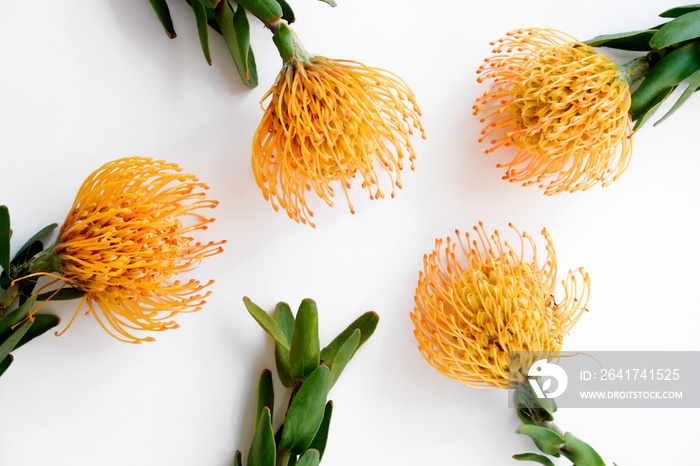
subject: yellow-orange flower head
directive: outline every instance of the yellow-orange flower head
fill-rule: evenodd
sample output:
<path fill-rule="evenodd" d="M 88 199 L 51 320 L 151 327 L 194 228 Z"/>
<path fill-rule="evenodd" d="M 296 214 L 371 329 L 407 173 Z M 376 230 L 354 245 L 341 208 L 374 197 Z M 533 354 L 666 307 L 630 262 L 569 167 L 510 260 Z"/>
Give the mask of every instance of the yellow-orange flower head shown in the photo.
<path fill-rule="evenodd" d="M 372 199 L 384 197 L 376 168 L 378 164 L 387 172 L 392 184 L 391 197 L 395 195 L 394 186 L 401 188 L 401 173 L 407 155 L 413 170 L 416 157 L 409 136 L 415 128 L 424 134 L 419 118 L 421 114 L 410 89 L 400 78 L 384 70 L 367 67 L 359 63 L 317 56 L 285 64 L 276 81 L 262 100 L 271 99 L 254 137 L 252 164 L 256 180 L 266 199 L 271 201 L 276 211 L 280 205 L 292 219 L 313 225 L 310 218 L 314 215 L 307 203 L 307 192 L 312 190 L 331 207 L 334 195 L 333 182 L 340 182 L 351 210 L 355 212 L 348 196 L 349 180 L 359 174 Z"/>
<path fill-rule="evenodd" d="M 457 244 L 448 237 L 443 250 L 443 240 L 437 239 L 435 250 L 424 258 L 424 270 L 420 275 L 415 298 L 415 309 L 411 316 L 420 350 L 427 361 L 442 373 L 467 385 L 477 387 L 509 388 L 509 351 L 529 351 L 548 354 L 560 350 L 563 337 L 579 319 L 588 301 L 589 277 L 579 269 L 577 275 L 570 271 L 564 285 L 565 293 L 562 302 L 555 302 L 554 293 L 557 268 L 556 258 L 550 237 L 546 230 L 541 231 L 546 241 L 546 259 L 543 265 L 538 264 L 535 244 L 531 237 L 514 229 L 520 237 L 520 245 L 516 249 L 503 240 L 497 231 L 488 238 L 481 223 L 475 228 L 477 239 L 473 239 L 467 232 L 465 242 L 457 231 Z M 532 261 L 525 260 L 526 245 L 532 249 Z"/>
<path fill-rule="evenodd" d="M 193 269 L 205 257 L 221 252 L 221 243 L 195 243 L 189 233 L 205 229 L 212 220 L 195 212 L 201 209 L 215 207 L 219 202 L 205 199 L 204 190 L 209 188 L 193 176 L 179 173 L 181 169 L 176 165 L 144 158 L 125 158 L 106 164 L 89 176 L 80 189 L 70 212 L 60 230 L 55 250 L 60 260 L 63 279 L 72 286 L 85 292 L 89 310 L 104 329 L 119 340 L 135 343 L 153 341 L 153 337 L 139 338 L 131 334 L 135 330 L 158 331 L 179 327 L 171 318 L 179 313 L 199 310 L 209 292 L 202 294 L 202 289 L 212 283 L 203 284 L 193 279 L 183 282 L 174 279 L 176 274 Z M 98 304 L 102 319 L 95 310 L 93 302 Z"/>
<path fill-rule="evenodd" d="M 474 114 L 484 114 L 480 122 L 488 122 L 479 142 L 490 139 L 492 147 L 485 152 L 489 153 L 501 146 L 515 145 L 519 151 L 512 161 L 499 167 L 507 167 L 504 179 L 526 185 L 538 183 L 547 195 L 588 189 L 596 183 L 606 186 L 619 177 L 628 166 L 631 153 L 631 120 L 628 112 L 631 101 L 629 87 L 617 66 L 605 55 L 595 53 L 590 47 L 558 31 L 538 29 L 525 29 L 509 32 L 506 37 L 492 43 L 494 56 L 486 59 L 479 69 L 478 81 L 493 80 L 491 87 L 476 101 Z"/>

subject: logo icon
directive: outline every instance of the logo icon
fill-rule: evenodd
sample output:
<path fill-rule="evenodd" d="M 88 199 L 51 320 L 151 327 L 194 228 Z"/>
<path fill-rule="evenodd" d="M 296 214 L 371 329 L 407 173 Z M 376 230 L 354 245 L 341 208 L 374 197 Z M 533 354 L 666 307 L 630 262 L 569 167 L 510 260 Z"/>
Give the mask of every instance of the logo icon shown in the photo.
<path fill-rule="evenodd" d="M 528 371 L 528 380 L 534 392 L 538 398 L 555 398 L 561 395 L 566 389 L 568 382 L 568 378 L 564 369 L 557 365 L 548 363 L 547 359 L 540 359 L 533 364 Z M 553 392 L 549 392 L 553 378 L 557 383 L 556 388 Z M 545 377 L 541 386 L 537 380 L 541 377 Z"/>

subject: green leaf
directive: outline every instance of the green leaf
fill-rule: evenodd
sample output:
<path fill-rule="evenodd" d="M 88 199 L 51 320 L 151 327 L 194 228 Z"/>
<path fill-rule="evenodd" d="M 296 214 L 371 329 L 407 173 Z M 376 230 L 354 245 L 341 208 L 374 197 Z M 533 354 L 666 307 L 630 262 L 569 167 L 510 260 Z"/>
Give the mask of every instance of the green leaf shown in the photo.
<path fill-rule="evenodd" d="M 336 2 L 333 0 L 319 0 L 321 1 L 328 4 L 333 7 L 337 6 Z"/>
<path fill-rule="evenodd" d="M 19 250 L 16 254 L 11 263 L 17 264 L 18 260 L 23 253 L 31 247 L 34 243 L 47 234 L 55 229 L 59 224 L 53 223 L 43 228 L 31 237 Z M 29 257 L 25 258 L 29 260 Z"/>
<path fill-rule="evenodd" d="M 295 380 L 292 374 L 289 359 L 289 350 L 282 347 L 279 343 L 275 343 L 275 363 L 279 379 L 285 387 L 293 387 Z M 274 319 L 278 324 L 282 330 L 286 338 L 286 342 L 291 345 L 294 328 L 294 317 L 289 306 L 285 303 L 281 302 L 277 304 L 274 313 Z"/>
<path fill-rule="evenodd" d="M 218 4 L 219 4 L 221 0 L 194 0 L 197 1 L 206 7 L 212 9 L 216 8 Z"/>
<path fill-rule="evenodd" d="M 538 398 L 527 381 L 518 385 L 516 389 L 516 395 L 517 403 L 519 408 L 524 408 L 528 415 L 539 422 L 554 420 L 552 415 L 557 409 L 555 401 L 550 398 Z"/>
<path fill-rule="evenodd" d="M 32 296 L 14 310 L 3 317 L 0 321 L 0 337 L 10 331 L 12 326 L 16 325 L 27 317 L 29 311 L 36 301 L 36 296 Z"/>
<path fill-rule="evenodd" d="M 563 452 L 565 456 L 573 462 L 577 466 L 605 466 L 604 462 L 600 456 L 591 446 L 575 437 L 571 432 L 567 432 L 564 437 L 564 441 L 566 448 Z"/>
<path fill-rule="evenodd" d="M 191 5 L 194 12 L 201 46 L 203 53 L 208 64 L 211 65 L 212 63 L 209 46 L 208 29 L 208 25 L 206 7 L 198 0 L 192 0 Z"/>
<path fill-rule="evenodd" d="M 526 453 L 524 454 L 518 454 L 513 456 L 513 458 L 519 461 L 529 461 L 536 462 L 543 465 L 548 466 L 554 466 L 554 463 L 548 458 L 544 456 L 538 454 L 530 453 Z"/>
<path fill-rule="evenodd" d="M 331 371 L 330 386 L 332 387 L 335 383 L 347 364 L 353 356 L 358 348 L 361 337 L 361 331 L 357 328 L 339 350 L 330 367 Z"/>
<path fill-rule="evenodd" d="M 61 322 L 58 316 L 51 314 L 38 314 L 34 316 L 34 321 L 33 323 L 27 332 L 15 346 L 15 350 L 27 343 L 31 340 L 41 335 L 52 328 L 56 327 Z"/>
<path fill-rule="evenodd" d="M 255 425 L 254 430 L 257 431 L 258 427 L 258 420 L 260 419 L 264 409 L 267 408 L 270 412 L 270 416 L 272 416 L 274 405 L 274 393 L 271 370 L 265 369 L 262 373 L 259 380 L 257 398 L 255 418 Z"/>
<path fill-rule="evenodd" d="M 648 44 L 651 38 L 656 32 L 656 29 L 650 29 L 646 30 L 636 31 L 597 36 L 592 39 L 584 42 L 591 47 L 605 47 L 630 51 L 651 51 L 652 47 Z"/>
<path fill-rule="evenodd" d="M 295 16 L 293 11 L 290 5 L 284 0 L 276 0 L 280 6 L 282 10 L 282 17 L 287 23 L 292 24 L 295 20 Z"/>
<path fill-rule="evenodd" d="M 176 36 L 172 20 L 170 14 L 168 6 L 165 0 L 150 0 L 151 5 L 169 38 L 175 38 Z"/>
<path fill-rule="evenodd" d="M 273 34 L 273 41 L 284 63 L 290 63 L 295 57 L 296 53 L 292 33 L 289 27 L 283 22 Z"/>
<path fill-rule="evenodd" d="M 242 461 L 242 456 L 240 451 L 238 449 L 235 454 L 234 461 L 234 466 L 243 466 Z"/>
<path fill-rule="evenodd" d="M 304 379 L 316 369 L 320 361 L 320 348 L 318 332 L 318 314 L 316 304 L 312 299 L 304 299 L 300 305 L 299 309 L 296 316 L 289 356 L 289 363 L 292 376 L 300 379 Z"/>
<path fill-rule="evenodd" d="M 659 120 L 653 125 L 655 126 L 659 124 L 666 119 L 685 103 L 694 92 L 700 89 L 700 70 L 697 71 L 690 77 L 688 86 L 681 96 L 676 102 L 670 110 Z"/>
<path fill-rule="evenodd" d="M 281 5 L 275 0 L 237 0 L 237 3 L 265 22 L 272 23 L 276 23 L 282 17 L 283 13 Z"/>
<path fill-rule="evenodd" d="M 244 296 L 244 302 L 247 309 L 252 316 L 267 333 L 278 343 L 285 349 L 289 350 L 289 346 L 286 340 L 286 336 L 276 321 L 260 308 L 248 298 Z"/>
<path fill-rule="evenodd" d="M 537 423 L 531 415 L 527 413 L 525 409 L 519 408 L 518 407 L 517 412 L 517 413 L 521 420 L 525 425 L 537 425 Z"/>
<path fill-rule="evenodd" d="M 11 231 L 9 209 L 3 205 L 0 208 L 0 265 L 9 277 L 10 271 L 10 247 Z"/>
<path fill-rule="evenodd" d="M 328 401 L 325 406 L 323 420 L 313 440 L 309 446 L 309 449 L 313 449 L 319 451 L 319 460 L 322 459 L 325 449 L 329 432 L 330 423 L 333 407 L 333 401 Z"/>
<path fill-rule="evenodd" d="M 688 40 L 700 37 L 700 10 L 690 12 L 678 17 L 667 23 L 659 29 L 650 40 L 650 45 L 657 50 Z"/>
<path fill-rule="evenodd" d="M 564 444 L 564 439 L 555 432 L 544 427 L 533 425 L 523 425 L 516 430 L 517 433 L 529 436 L 533 441 L 540 451 L 546 454 L 557 457 L 561 456 L 558 448 Z"/>
<path fill-rule="evenodd" d="M 280 447 L 294 454 L 298 454 L 306 450 L 313 440 L 320 427 L 324 417 L 326 399 L 329 388 L 330 371 L 327 366 L 319 365 L 304 382 L 294 397 L 289 407 L 280 440 Z"/>
<path fill-rule="evenodd" d="M 644 125 L 658 109 L 667 97 L 671 95 L 675 89 L 675 87 L 671 87 L 662 93 L 657 96 L 654 100 L 649 103 L 649 107 L 647 108 L 635 118 L 636 121 L 634 126 L 633 131 L 636 131 Z"/>
<path fill-rule="evenodd" d="M 691 42 L 670 52 L 659 60 L 652 68 L 632 96 L 630 110 L 633 120 L 638 119 L 640 115 L 647 112 L 657 102 L 657 97 L 665 93 L 690 76 L 700 68 L 700 44 L 696 42 Z"/>
<path fill-rule="evenodd" d="M 31 320 L 27 320 L 19 326 L 15 328 L 9 336 L 0 345 L 0 360 L 4 360 L 7 355 L 12 351 L 13 351 L 19 342 L 29 330 L 33 323 Z"/>
<path fill-rule="evenodd" d="M 247 87 L 255 87 L 257 84 L 257 73 L 253 53 L 250 44 L 249 25 L 245 11 L 240 5 L 235 13 L 228 1 L 221 1 L 216 8 L 216 19 L 231 55 L 233 58 L 242 80 Z"/>
<path fill-rule="evenodd" d="M 247 462 L 248 466 L 275 466 L 276 460 L 276 448 L 271 421 L 271 414 L 269 408 L 265 407 L 262 411 L 260 418 L 257 423 L 257 425 L 249 453 Z"/>
<path fill-rule="evenodd" d="M 374 333 L 380 317 L 374 312 L 367 312 L 361 316 L 352 323 L 342 332 L 326 347 L 321 352 L 321 360 L 328 365 L 332 365 L 335 358 L 339 350 L 342 346 L 352 335 L 357 328 L 361 331 L 361 338 L 357 349 Z"/>
<path fill-rule="evenodd" d="M 42 293 L 37 296 L 37 301 L 45 301 L 51 298 L 51 301 L 63 301 L 77 299 L 84 297 L 86 293 L 84 291 L 73 288 L 63 288 L 57 291 L 55 290 L 51 291 Z M 53 297 L 50 296 L 55 293 Z"/>
<path fill-rule="evenodd" d="M 696 4 L 692 5 L 688 5 L 669 9 L 665 11 L 658 16 L 662 17 L 671 18 L 675 18 L 685 14 L 693 11 L 700 10 L 700 4 Z"/>
<path fill-rule="evenodd" d="M 318 466 L 320 461 L 320 455 L 318 451 L 314 449 L 309 449 L 300 457 L 295 466 Z"/>
<path fill-rule="evenodd" d="M 0 377 L 7 370 L 13 361 L 13 359 L 12 355 L 8 355 L 1 361 L 0 362 Z"/>

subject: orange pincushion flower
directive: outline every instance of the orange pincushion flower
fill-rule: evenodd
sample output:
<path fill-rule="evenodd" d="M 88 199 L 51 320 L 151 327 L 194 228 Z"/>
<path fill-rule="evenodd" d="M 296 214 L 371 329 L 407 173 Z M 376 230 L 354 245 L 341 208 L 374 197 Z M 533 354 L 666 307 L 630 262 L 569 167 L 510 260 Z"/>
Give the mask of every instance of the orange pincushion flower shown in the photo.
<path fill-rule="evenodd" d="M 276 211 L 280 205 L 292 219 L 313 225 L 311 218 L 313 214 L 307 203 L 306 192 L 312 190 L 331 207 L 334 193 L 331 183 L 339 181 L 352 210 L 347 191 L 350 187 L 349 179 L 359 173 L 362 179 L 362 186 L 368 188 L 372 199 L 385 197 L 379 186 L 376 164 L 380 164 L 392 180 L 392 198 L 395 185 L 400 188 L 404 157 L 408 155 L 413 170 L 416 157 L 409 138 L 414 127 L 424 133 L 419 119 L 420 111 L 409 88 L 402 80 L 389 72 L 349 61 L 333 60 L 318 56 L 309 59 L 295 60 L 283 67 L 274 85 L 262 99 L 272 97 L 254 137 L 252 164 L 256 180 L 266 199 L 271 200 Z"/>
<path fill-rule="evenodd" d="M 204 230 L 211 221 L 194 211 L 215 207 L 218 202 L 205 199 L 204 189 L 209 189 L 192 175 L 180 174 L 179 166 L 145 158 L 126 158 L 109 163 L 93 173 L 84 183 L 78 193 L 71 211 L 60 230 L 55 248 L 64 280 L 72 286 L 85 292 L 89 310 L 105 330 L 118 339 L 133 343 L 152 341 L 153 337 L 139 338 L 132 335 L 133 330 L 161 331 L 179 326 L 170 318 L 179 313 L 199 310 L 209 292 L 200 295 L 201 290 L 213 282 L 202 284 L 192 278 L 184 283 L 174 279 L 175 274 L 192 270 L 203 258 L 222 252 L 221 243 L 194 243 L 189 234 L 196 230 Z M 93 301 L 99 305 L 104 321 L 93 308 Z M 184 225 L 180 220 L 188 217 L 194 220 L 191 225 Z"/>
<path fill-rule="evenodd" d="M 501 239 L 497 230 L 489 239 L 481 223 L 474 229 L 479 239 L 472 240 L 468 232 L 464 242 L 457 231 L 458 244 L 447 238 L 445 248 L 441 239 L 436 240 L 436 249 L 424 258 L 424 270 L 420 275 L 415 298 L 416 306 L 411 318 L 415 326 L 414 334 L 419 343 L 419 349 L 428 362 L 442 373 L 467 385 L 477 387 L 508 388 L 509 351 L 530 351 L 548 354 L 560 350 L 563 337 L 579 319 L 588 301 L 589 275 L 578 270 L 582 280 L 580 294 L 576 275 L 570 271 L 564 284 L 565 292 L 562 302 L 555 302 L 554 293 L 557 268 L 556 259 L 550 236 L 544 228 L 542 233 L 547 243 L 545 264 L 540 265 L 537 260 L 535 243 L 527 233 L 521 234 L 520 247 L 515 249 Z M 532 260 L 528 261 L 524 258 L 526 243 L 532 250 Z"/>
<path fill-rule="evenodd" d="M 507 169 L 504 179 L 526 185 L 538 183 L 547 195 L 565 191 L 572 192 L 587 189 L 599 182 L 606 186 L 619 177 L 628 166 L 631 153 L 631 120 L 628 112 L 631 101 L 629 87 L 617 66 L 605 55 L 595 53 L 590 47 L 565 34 L 553 30 L 525 29 L 509 32 L 505 38 L 493 43 L 495 56 L 486 59 L 479 69 L 478 83 L 490 79 L 494 82 L 474 106 L 475 114 L 484 113 L 481 122 L 488 122 L 480 142 L 492 137 L 490 152 L 501 146 L 515 145 L 519 151 L 512 161 L 504 165 Z"/>

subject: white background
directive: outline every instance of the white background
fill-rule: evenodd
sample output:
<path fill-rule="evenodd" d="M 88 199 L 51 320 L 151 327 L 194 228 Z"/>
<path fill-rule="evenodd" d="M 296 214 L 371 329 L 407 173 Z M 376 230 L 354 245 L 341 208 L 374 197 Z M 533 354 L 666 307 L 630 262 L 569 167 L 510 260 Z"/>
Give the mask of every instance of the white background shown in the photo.
<path fill-rule="evenodd" d="M 311 53 L 354 60 L 395 71 L 412 87 L 422 108 L 427 140 L 413 139 L 418 156 L 416 172 L 404 172 L 404 187 L 394 199 L 371 201 L 358 184 L 350 191 L 357 213 L 351 216 L 341 196 L 332 210 L 317 202 L 315 231 L 273 211 L 255 184 L 250 166 L 251 139 L 263 112 L 258 103 L 282 65 L 267 31 L 251 17 L 252 38 L 261 84 L 251 91 L 243 87 L 221 38 L 211 32 L 213 67 L 202 57 L 192 12 L 184 1 L 169 1 L 178 37 L 169 41 L 146 0 L 38 0 L 31 3 L 0 1 L 0 201 L 11 209 L 15 248 L 47 223 L 62 222 L 84 177 L 108 161 L 126 156 L 148 156 L 175 162 L 211 186 L 210 197 L 220 200 L 215 222 L 202 238 L 228 241 L 224 253 L 206 260 L 193 274 L 204 282 L 214 277 L 213 293 L 203 311 L 178 318 L 182 328 L 156 335 L 156 343 L 137 345 L 121 344 L 102 331 L 92 317 L 80 316 L 64 336 L 46 335 L 14 353 L 15 362 L 0 380 L 0 465 L 231 465 L 236 448 L 246 453 L 252 436 L 255 385 L 262 369 L 273 366 L 271 341 L 246 312 L 241 297 L 248 296 L 268 311 L 283 299 L 295 310 L 302 298 L 311 297 L 319 303 L 322 346 L 364 311 L 374 310 L 382 317 L 377 331 L 356 356 L 331 393 L 335 408 L 324 465 L 512 465 L 511 454 L 536 450 L 529 439 L 514 433 L 519 423 L 502 390 L 474 390 L 439 374 L 419 355 L 409 315 L 424 254 L 432 251 L 435 239 L 484 221 L 487 228 L 505 231 L 510 221 L 545 245 L 538 232 L 546 226 L 553 238 L 562 272 L 582 265 L 591 275 L 592 295 L 588 311 L 564 342 L 567 350 L 700 350 L 697 289 L 700 276 L 697 125 L 700 97 L 695 97 L 662 126 L 646 126 L 634 139 L 634 154 L 628 171 L 610 187 L 545 198 L 540 190 L 503 182 L 495 164 L 513 156 L 507 150 L 488 155 L 477 141 L 481 126 L 470 108 L 486 86 L 477 84 L 475 71 L 490 49 L 489 42 L 518 27 L 548 27 L 563 30 L 584 40 L 600 34 L 658 25 L 657 13 L 676 5 L 672 1 L 491 1 L 339 0 L 337 9 L 312 0 L 290 1 L 298 16 L 294 28 Z M 608 462 L 624 466 L 691 464 L 697 456 L 697 410 L 560 410 L 557 423 L 594 446 Z M 67 324 L 77 302 L 48 305 Z"/>

